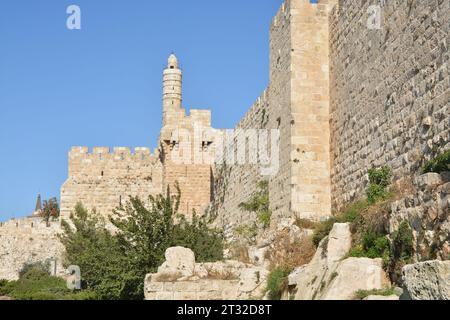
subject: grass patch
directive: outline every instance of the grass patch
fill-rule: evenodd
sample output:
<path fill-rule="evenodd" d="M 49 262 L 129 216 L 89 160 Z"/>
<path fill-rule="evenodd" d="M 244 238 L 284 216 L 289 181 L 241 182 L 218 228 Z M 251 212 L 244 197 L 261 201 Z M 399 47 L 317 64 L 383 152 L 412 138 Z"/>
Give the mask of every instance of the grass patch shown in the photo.
<path fill-rule="evenodd" d="M 381 296 L 390 296 L 395 295 L 395 291 L 394 288 L 390 288 L 388 289 L 383 289 L 375 290 L 377 289 L 371 290 L 359 290 L 355 293 L 355 297 L 353 297 L 357 300 L 362 300 L 372 295 Z"/>
<path fill-rule="evenodd" d="M 267 280 L 267 289 L 269 292 L 270 299 L 275 300 L 280 300 L 283 292 L 287 289 L 288 285 L 288 275 L 290 274 L 290 270 L 285 269 L 281 267 L 275 267 L 270 273 Z"/>

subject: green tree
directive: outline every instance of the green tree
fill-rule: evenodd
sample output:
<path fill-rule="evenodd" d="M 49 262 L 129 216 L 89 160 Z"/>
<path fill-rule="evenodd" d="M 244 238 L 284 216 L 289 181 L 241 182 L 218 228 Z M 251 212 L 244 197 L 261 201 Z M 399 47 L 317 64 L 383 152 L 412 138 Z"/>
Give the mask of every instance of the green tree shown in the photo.
<path fill-rule="evenodd" d="M 114 210 L 110 222 L 116 230 L 112 234 L 106 227 L 105 222 L 98 217 L 95 211 L 90 214 L 79 204 L 71 218 L 71 223 L 63 222 L 64 233 L 62 241 L 66 248 L 67 263 L 80 266 L 84 287 L 95 291 L 101 299 L 143 299 L 144 279 L 146 274 L 155 272 L 157 268 L 163 263 L 166 249 L 175 245 L 181 245 L 192 249 L 197 257 L 198 261 L 207 261 L 223 259 L 223 244 L 221 234 L 209 229 L 204 219 L 194 217 L 193 222 L 188 222 L 183 218 L 179 224 L 174 224 L 174 219 L 177 215 L 181 193 L 177 187 L 177 193 L 173 196 L 168 188 L 166 195 L 150 196 L 147 203 L 136 197 L 130 197 L 126 204 Z"/>
<path fill-rule="evenodd" d="M 48 225 L 51 219 L 55 219 L 59 217 L 60 213 L 58 202 L 56 198 L 52 198 L 43 202 L 43 207 L 41 211 L 41 216 L 46 223 Z"/>
<path fill-rule="evenodd" d="M 74 213 L 72 214 L 70 223 L 65 221 L 62 222 L 64 233 L 61 237 L 61 241 L 65 247 L 66 251 L 66 265 L 78 265 L 81 270 L 83 282 L 82 281 L 83 288 L 91 289 L 95 291 L 100 299 L 109 299 L 113 300 L 122 299 L 130 299 L 134 297 L 132 292 L 127 290 L 133 280 L 138 281 L 133 276 L 132 270 L 127 268 L 128 262 L 124 256 L 117 238 L 112 235 L 106 228 L 103 220 L 99 218 L 95 210 L 90 214 L 81 204 L 77 204 Z"/>

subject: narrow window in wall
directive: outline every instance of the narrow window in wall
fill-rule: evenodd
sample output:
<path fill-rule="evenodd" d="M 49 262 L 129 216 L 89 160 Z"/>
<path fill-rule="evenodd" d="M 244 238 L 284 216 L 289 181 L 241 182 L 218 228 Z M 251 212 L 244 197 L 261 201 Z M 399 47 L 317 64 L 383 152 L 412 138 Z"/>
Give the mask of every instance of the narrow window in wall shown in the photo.
<path fill-rule="evenodd" d="M 122 204 L 122 196 L 119 196 L 119 205 L 121 208 Z"/>
<path fill-rule="evenodd" d="M 101 171 L 101 175 L 103 178 L 104 175 L 104 171 Z"/>

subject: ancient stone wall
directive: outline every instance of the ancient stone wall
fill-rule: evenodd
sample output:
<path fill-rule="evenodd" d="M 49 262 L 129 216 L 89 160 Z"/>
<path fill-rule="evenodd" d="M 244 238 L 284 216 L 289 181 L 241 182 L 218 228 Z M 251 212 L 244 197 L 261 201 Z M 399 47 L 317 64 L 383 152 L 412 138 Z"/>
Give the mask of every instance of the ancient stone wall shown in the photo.
<path fill-rule="evenodd" d="M 18 280 L 19 272 L 25 264 L 30 263 L 52 261 L 56 262 L 53 268 L 57 275 L 63 275 L 64 271 L 62 264 L 62 255 L 64 248 L 58 239 L 58 235 L 61 231 L 60 222 L 51 222 L 49 226 L 39 218 L 26 218 L 22 219 L 14 219 L 0 224 L 0 279 L 13 280 Z"/>
<path fill-rule="evenodd" d="M 198 110 L 192 109 L 187 117 L 186 111 L 183 107 L 179 113 L 180 117 L 176 118 L 172 118 L 173 112 L 166 115 L 165 126 L 161 129 L 160 140 L 161 159 L 163 167 L 163 184 L 164 192 L 169 186 L 173 192 L 178 184 L 181 193 L 180 206 L 180 212 L 189 216 L 194 212 L 203 215 L 205 210 L 211 202 L 213 177 L 212 170 L 213 152 L 213 138 L 211 135 L 211 112 L 208 110 Z"/>
<path fill-rule="evenodd" d="M 214 171 L 214 189 L 212 205 L 212 211 L 218 215 L 218 224 L 224 231 L 227 236 L 232 236 L 234 228 L 241 225 L 250 223 L 256 220 L 255 214 L 241 210 L 239 207 L 240 203 L 249 200 L 257 188 L 258 182 L 266 178 L 261 175 L 261 166 L 247 162 L 244 164 L 228 163 L 224 161 L 215 166 Z M 268 99 L 268 92 L 266 91 L 257 100 L 237 126 L 236 129 L 264 129 L 268 128 L 271 121 Z M 249 149 L 247 145 L 246 150 L 246 159 L 248 160 Z M 233 137 L 237 141 L 237 137 Z"/>
<path fill-rule="evenodd" d="M 307 0 L 288 0 L 281 6 L 270 27 L 270 82 L 268 87 L 238 124 L 236 129 L 258 129 L 279 130 L 279 169 L 274 173 L 264 177 L 261 173 L 262 164 L 229 165 L 217 166 L 215 176 L 213 211 L 218 212 L 220 221 L 227 234 L 237 225 L 255 221 L 255 215 L 238 209 L 239 204 L 248 200 L 257 188 L 258 180 L 269 179 L 270 206 L 273 222 L 299 217 L 320 220 L 330 215 L 331 211 L 329 143 L 330 139 L 329 124 L 328 14 L 333 5 L 334 1 L 319 1 L 319 4 L 312 4 Z"/>
<path fill-rule="evenodd" d="M 331 123 L 332 191 L 334 209 L 338 209 L 344 204 L 361 195 L 366 186 L 368 168 L 388 165 L 398 178 L 418 171 L 425 161 L 450 147 L 450 113 L 449 109 L 450 97 L 449 51 L 450 39 L 450 1 L 383 1 L 381 8 L 381 29 L 372 29 L 367 26 L 369 5 L 382 3 L 377 1 L 342 0 L 334 10 L 330 19 Z"/>
<path fill-rule="evenodd" d="M 61 188 L 61 217 L 68 217 L 73 210 L 77 202 L 81 202 L 86 208 L 91 209 L 95 208 L 100 215 L 107 216 L 121 203 L 125 203 L 130 196 L 138 196 L 142 199 L 147 199 L 149 195 L 156 195 L 162 193 L 162 167 L 159 157 L 150 153 L 149 148 L 135 148 L 134 153 L 128 148 L 115 148 L 112 154 L 108 148 L 95 148 L 90 153 L 88 147 L 74 147 L 69 153 L 69 175 L 68 179 Z"/>

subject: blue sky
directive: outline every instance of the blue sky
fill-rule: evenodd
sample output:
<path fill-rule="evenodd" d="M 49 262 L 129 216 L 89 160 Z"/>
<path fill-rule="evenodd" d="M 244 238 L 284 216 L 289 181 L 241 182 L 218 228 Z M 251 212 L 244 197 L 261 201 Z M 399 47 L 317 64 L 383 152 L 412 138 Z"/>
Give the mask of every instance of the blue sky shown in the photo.
<path fill-rule="evenodd" d="M 173 51 L 177 54 L 184 72 L 184 105 L 188 108 L 207 108 L 212 110 L 214 126 L 218 128 L 232 128 L 267 85 L 269 72 L 269 24 L 283 0 L 230 0 L 226 1 L 194 0 L 149 1 L 65 0 L 1 0 L 0 8 L 0 220 L 27 215 L 33 210 L 37 194 L 41 193 L 44 198 L 59 196 L 59 189 L 67 177 L 67 154 L 71 146 L 146 146 L 155 147 L 161 123 L 161 76 L 169 54 Z M 66 29 L 66 8 L 71 4 L 79 5 L 82 13 L 82 30 L 71 30 Z"/>

